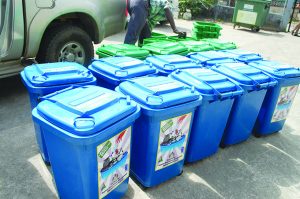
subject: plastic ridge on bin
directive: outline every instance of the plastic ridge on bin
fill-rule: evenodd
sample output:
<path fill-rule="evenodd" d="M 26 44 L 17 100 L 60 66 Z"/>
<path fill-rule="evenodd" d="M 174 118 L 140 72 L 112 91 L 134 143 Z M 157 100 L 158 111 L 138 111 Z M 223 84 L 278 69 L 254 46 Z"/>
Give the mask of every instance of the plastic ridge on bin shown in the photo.
<path fill-rule="evenodd" d="M 112 57 L 95 60 L 92 63 L 88 68 L 93 74 L 97 78 L 98 86 L 102 86 L 106 88 L 112 89 L 112 90 L 122 82 L 129 79 L 147 75 L 156 74 L 156 68 L 141 60 L 129 57 L 124 57 L 120 56 L 118 57 Z"/>
<path fill-rule="evenodd" d="M 115 56 L 127 56 L 141 59 L 145 59 L 149 54 L 149 51 L 140 48 L 136 46 L 128 44 L 114 44 L 110 45 L 103 45 L 97 49 L 96 54 L 98 54 L 100 59 L 102 57 Z"/>
<path fill-rule="evenodd" d="M 188 49 L 184 46 L 183 46 L 176 42 L 166 41 L 162 41 L 160 42 L 150 43 L 143 46 L 142 49 L 144 49 L 150 51 L 151 54 L 156 55 L 167 55 L 174 54 L 187 55 L 188 53 Z"/>
<path fill-rule="evenodd" d="M 191 59 L 188 58 L 184 56 L 178 55 L 158 55 L 154 56 L 151 56 L 146 59 L 146 63 L 147 62 L 151 65 L 157 68 L 159 76 L 160 75 L 166 76 L 169 74 L 174 71 L 178 69 L 191 68 L 201 68 L 202 66 L 201 64 L 197 63 Z"/>
<path fill-rule="evenodd" d="M 206 42 L 198 41 L 180 41 L 178 42 L 188 48 L 188 51 L 191 52 L 198 52 L 209 51 L 214 50 L 214 47 L 213 47 L 207 43 Z"/>
<path fill-rule="evenodd" d="M 141 105 L 142 111 L 142 116 L 135 122 L 132 140 L 131 174 L 135 178 L 145 187 L 153 187 L 179 175 L 182 171 L 185 158 L 185 154 L 193 121 L 194 110 L 201 104 L 202 98 L 194 88 L 167 77 L 159 76 L 154 77 L 142 77 L 121 83 L 115 90 L 129 96 Z"/>
<path fill-rule="evenodd" d="M 215 50 L 223 50 L 236 49 L 237 47 L 235 43 L 231 42 L 224 41 L 217 39 L 203 39 L 202 41 L 208 42 L 209 44 L 215 48 Z"/>
<path fill-rule="evenodd" d="M 217 64 L 222 63 L 229 63 L 238 62 L 234 59 L 229 57 L 225 54 L 221 52 L 217 51 L 208 51 L 204 52 L 198 52 L 190 53 L 186 56 L 189 58 L 195 60 L 195 61 L 200 63 L 204 66 L 207 67 L 211 67 Z"/>
<path fill-rule="evenodd" d="M 83 86 L 85 87 L 73 88 L 71 87 L 53 94 L 46 96 L 42 102 L 32 112 L 34 122 L 43 130 L 47 145 L 53 173 L 59 197 L 68 199 L 79 198 L 85 199 L 92 198 L 120 198 L 127 192 L 129 175 L 131 151 L 131 142 L 132 126 L 134 122 L 140 115 L 140 107 L 133 101 L 129 97 L 107 89 L 95 86 Z"/>
<path fill-rule="evenodd" d="M 224 53 L 229 57 L 236 59 L 236 60 L 247 64 L 254 61 L 258 61 L 263 60 L 263 57 L 259 54 L 250 52 L 243 50 L 238 49 L 235 49 L 231 50 L 223 50 L 222 53 Z"/>

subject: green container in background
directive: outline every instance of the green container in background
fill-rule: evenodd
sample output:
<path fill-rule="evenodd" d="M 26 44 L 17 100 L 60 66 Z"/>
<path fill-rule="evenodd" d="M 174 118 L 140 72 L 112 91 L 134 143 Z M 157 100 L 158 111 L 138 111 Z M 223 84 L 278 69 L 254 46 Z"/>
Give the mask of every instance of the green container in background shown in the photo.
<path fill-rule="evenodd" d="M 143 60 L 148 56 L 149 56 L 149 51 L 146 50 L 136 46 L 127 44 L 113 44 L 111 45 L 103 45 L 97 49 L 96 54 L 100 57 L 98 58 L 103 58 L 113 56 L 126 56 L 135 58 Z"/>
<path fill-rule="evenodd" d="M 214 47 L 210 45 L 209 44 L 209 43 L 201 41 L 180 41 L 178 42 L 188 48 L 188 51 L 191 52 L 200 52 L 214 50 Z"/>
<path fill-rule="evenodd" d="M 160 42 L 150 43 L 143 46 L 142 49 L 148 50 L 151 54 L 156 55 L 162 55 L 177 54 L 182 55 L 184 56 L 188 54 L 188 50 L 187 47 L 184 46 L 177 42 L 163 41 Z"/>
<path fill-rule="evenodd" d="M 252 29 L 254 31 L 258 32 L 263 25 L 266 19 L 270 9 L 271 0 L 236 0 L 233 18 L 234 28 L 237 26 L 240 26 Z"/>
<path fill-rule="evenodd" d="M 194 29 L 198 30 L 199 31 L 214 32 L 220 33 L 220 32 L 222 29 L 223 28 L 219 25 L 215 23 L 202 21 L 196 21 L 192 24 L 194 25 Z"/>
<path fill-rule="evenodd" d="M 213 47 L 214 47 L 215 50 L 223 50 L 236 49 L 237 47 L 235 43 L 231 42 L 224 41 L 217 39 L 203 39 L 202 41 L 206 42 Z"/>

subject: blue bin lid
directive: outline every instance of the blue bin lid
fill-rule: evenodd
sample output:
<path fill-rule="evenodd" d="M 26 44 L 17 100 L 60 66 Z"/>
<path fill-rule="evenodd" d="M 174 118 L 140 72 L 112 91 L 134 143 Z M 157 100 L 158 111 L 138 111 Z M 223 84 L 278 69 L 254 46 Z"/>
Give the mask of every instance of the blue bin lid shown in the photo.
<path fill-rule="evenodd" d="M 145 77 L 138 78 L 128 81 L 126 81 L 120 84 L 119 89 L 121 92 L 127 95 L 130 95 L 133 99 L 147 107 L 153 109 L 160 109 L 169 107 L 185 103 L 192 101 L 199 100 L 200 95 L 192 86 L 192 88 L 182 83 L 168 77 L 160 76 L 151 76 Z"/>
<path fill-rule="evenodd" d="M 260 70 L 240 62 L 236 63 L 225 63 L 214 66 L 212 69 L 229 77 L 239 83 L 244 89 L 253 90 L 268 88 L 277 84 L 277 81 L 272 78 L 271 76 Z"/>
<path fill-rule="evenodd" d="M 158 69 L 169 73 L 175 71 L 176 69 L 193 68 L 198 68 L 202 67 L 202 65 L 198 63 L 197 63 L 190 59 L 184 56 L 178 55 L 158 55 L 156 56 L 152 56 L 147 58 L 146 61 L 150 63 L 150 65 L 152 65 L 158 68 Z"/>
<path fill-rule="evenodd" d="M 235 83 L 226 76 L 214 71 L 209 69 L 202 68 L 200 69 L 190 69 L 178 70 L 169 76 L 190 86 L 194 86 L 201 95 L 205 98 L 212 100 L 223 99 L 243 94 L 243 90 Z"/>
<path fill-rule="evenodd" d="M 224 53 L 223 53 L 219 51 L 204 51 L 206 52 L 201 52 L 191 53 L 186 56 L 206 66 L 212 66 L 221 63 L 229 63 L 236 62 L 235 60 Z"/>
<path fill-rule="evenodd" d="M 278 78 L 288 78 L 299 77 L 300 75 L 300 68 L 294 67 L 290 65 L 284 64 L 278 62 L 272 61 L 265 60 L 261 61 L 258 61 L 249 63 L 250 66 L 253 66 L 270 74 Z"/>
<path fill-rule="evenodd" d="M 91 81 L 95 78 L 90 71 L 82 65 L 72 62 L 60 62 L 58 63 L 36 64 L 29 66 L 24 69 L 24 73 L 26 78 L 33 86 L 38 87 L 53 86 L 79 83 Z"/>
<path fill-rule="evenodd" d="M 239 61 L 244 62 L 249 62 L 263 60 L 262 56 L 260 54 L 254 53 L 247 51 L 239 49 L 233 49 L 231 50 L 226 50 L 220 51 L 225 55 L 231 58 L 233 58 Z"/>
<path fill-rule="evenodd" d="M 104 73 L 115 79 L 124 80 L 130 78 L 132 78 L 146 75 L 156 73 L 156 68 L 149 65 L 149 64 L 145 63 L 141 60 L 129 57 L 125 57 L 119 56 L 121 57 L 110 57 L 97 60 L 93 61 L 90 67 L 88 68 L 92 68 L 94 72 L 99 72 L 99 74 Z"/>
<path fill-rule="evenodd" d="M 43 97 L 43 101 L 36 107 L 41 116 L 51 123 L 75 135 L 86 136 L 96 133 L 132 114 L 137 110 L 137 104 L 133 101 L 130 100 L 129 96 L 125 97 L 125 96 L 116 92 L 101 87 L 93 86 L 85 86 L 74 88 L 70 87 L 66 89 L 58 91 L 52 94 Z"/>

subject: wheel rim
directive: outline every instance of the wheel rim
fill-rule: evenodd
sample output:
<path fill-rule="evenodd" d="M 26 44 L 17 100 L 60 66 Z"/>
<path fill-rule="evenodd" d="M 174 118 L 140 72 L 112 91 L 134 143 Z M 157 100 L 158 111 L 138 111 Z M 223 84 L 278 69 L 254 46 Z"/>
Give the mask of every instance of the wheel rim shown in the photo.
<path fill-rule="evenodd" d="M 85 60 L 85 54 L 84 49 L 82 45 L 76 42 L 70 42 L 66 44 L 61 48 L 58 59 L 59 62 L 76 62 L 80 64 L 84 64 Z"/>

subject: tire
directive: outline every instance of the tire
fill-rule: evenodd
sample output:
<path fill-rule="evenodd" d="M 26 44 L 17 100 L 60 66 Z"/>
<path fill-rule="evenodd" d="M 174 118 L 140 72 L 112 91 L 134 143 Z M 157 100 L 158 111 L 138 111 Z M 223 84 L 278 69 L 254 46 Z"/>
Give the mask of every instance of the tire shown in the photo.
<path fill-rule="evenodd" d="M 89 35 L 83 30 L 79 27 L 71 25 L 62 25 L 55 28 L 49 29 L 45 37 L 42 42 L 37 58 L 38 62 L 43 63 L 58 62 L 67 61 L 76 62 L 81 64 L 85 66 L 89 65 L 94 57 L 94 52 L 93 43 Z"/>

